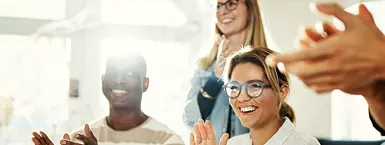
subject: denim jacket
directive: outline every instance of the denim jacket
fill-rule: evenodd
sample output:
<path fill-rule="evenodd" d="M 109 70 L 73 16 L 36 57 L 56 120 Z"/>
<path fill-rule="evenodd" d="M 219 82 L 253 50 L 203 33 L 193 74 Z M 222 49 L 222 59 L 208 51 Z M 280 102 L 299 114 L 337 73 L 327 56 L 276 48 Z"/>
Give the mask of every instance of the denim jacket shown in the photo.
<path fill-rule="evenodd" d="M 212 124 L 215 136 L 217 141 L 219 141 L 221 137 L 224 133 L 230 133 L 230 137 L 250 132 L 248 131 L 250 130 L 242 126 L 238 117 L 234 114 L 230 105 L 229 104 L 229 99 L 221 85 L 220 87 L 222 88 L 217 90 L 220 92 L 216 92 L 217 96 L 211 96 L 216 98 L 214 101 L 211 112 L 205 119 L 210 121 Z M 183 121 L 188 130 L 192 132 L 194 123 L 198 121 L 198 119 L 203 119 L 201 113 L 201 108 L 206 106 L 199 106 L 198 99 L 200 92 L 201 89 L 210 81 L 217 81 L 221 78 L 216 77 L 213 71 L 213 65 L 206 70 L 200 69 L 196 69 L 191 80 L 191 87 L 189 91 L 184 109 L 183 116 Z M 229 120 L 231 120 L 230 130 L 228 131 Z"/>

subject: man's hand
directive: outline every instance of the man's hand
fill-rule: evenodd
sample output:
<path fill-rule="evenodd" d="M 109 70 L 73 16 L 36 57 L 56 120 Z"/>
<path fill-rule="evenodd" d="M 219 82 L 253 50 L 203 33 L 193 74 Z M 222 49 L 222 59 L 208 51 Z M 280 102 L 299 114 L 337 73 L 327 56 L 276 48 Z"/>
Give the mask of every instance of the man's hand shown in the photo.
<path fill-rule="evenodd" d="M 41 130 L 40 134 L 36 132 L 33 132 L 33 136 L 34 136 L 32 139 L 33 143 L 36 145 L 54 145 L 53 143 L 46 134 L 42 131 Z"/>
<path fill-rule="evenodd" d="M 308 39 L 302 40 L 299 43 L 303 45 L 302 49 L 298 52 L 290 54 L 278 56 L 273 56 L 267 59 L 268 63 L 273 64 L 280 62 L 284 63 L 287 71 L 296 75 L 309 87 L 319 93 L 331 91 L 335 89 L 340 89 L 348 93 L 355 94 L 360 94 L 366 96 L 371 93 L 371 89 L 375 81 L 385 79 L 385 36 L 377 27 L 374 22 L 372 15 L 364 5 L 360 5 L 358 15 L 352 15 L 336 4 L 319 4 L 316 6 L 319 11 L 325 14 L 334 16 L 341 20 L 345 25 L 345 31 L 339 31 L 333 26 L 325 31 L 327 35 L 323 36 L 315 33 Z"/>
<path fill-rule="evenodd" d="M 61 145 L 97 145 L 97 140 L 93 133 L 90 129 L 88 124 L 86 124 L 84 129 L 85 135 L 83 134 L 76 133 L 74 137 L 77 139 L 81 140 L 84 143 L 82 144 L 81 144 L 71 141 L 70 136 L 67 134 L 64 135 L 62 140 L 60 142 Z"/>
<path fill-rule="evenodd" d="M 211 123 L 208 121 L 207 120 L 205 124 L 203 120 L 199 120 L 197 124 L 196 122 L 194 125 L 194 132 L 192 133 L 190 133 L 190 145 L 217 145 L 216 139 L 214 135 L 213 129 Z M 220 143 L 219 145 L 226 145 L 229 138 L 229 136 L 226 132 L 221 138 Z"/>

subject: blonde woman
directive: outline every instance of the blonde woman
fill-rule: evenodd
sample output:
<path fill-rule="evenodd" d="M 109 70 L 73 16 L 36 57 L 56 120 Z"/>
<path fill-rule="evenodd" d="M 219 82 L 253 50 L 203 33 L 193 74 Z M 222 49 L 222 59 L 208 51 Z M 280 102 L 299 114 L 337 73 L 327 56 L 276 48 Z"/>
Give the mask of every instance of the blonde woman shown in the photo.
<path fill-rule="evenodd" d="M 231 108 L 227 99 L 228 98 L 222 89 L 223 83 L 220 78 L 222 74 L 225 61 L 228 55 L 239 50 L 245 44 L 257 47 L 266 47 L 265 33 L 264 32 L 261 16 L 257 0 L 217 0 L 217 11 L 216 16 L 217 20 L 216 27 L 216 33 L 218 37 L 217 41 L 209 51 L 208 55 L 199 60 L 198 69 L 194 72 L 194 76 L 191 80 L 191 86 L 187 98 L 187 103 L 184 109 L 183 119 L 186 126 L 191 131 L 195 122 L 199 119 L 209 120 L 214 123 L 213 127 L 216 138 L 219 139 L 221 134 L 228 133 L 233 136 L 249 132 L 247 128 L 243 127 Z"/>
<path fill-rule="evenodd" d="M 275 53 L 271 50 L 267 49 L 254 49 L 248 48 L 239 52 L 229 59 L 226 67 L 225 82 L 224 89 L 229 98 L 229 101 L 235 113 L 241 121 L 242 125 L 250 129 L 250 133 L 246 133 L 229 139 L 229 134 L 224 134 L 220 142 L 221 145 L 227 144 L 246 145 L 318 145 L 319 143 L 315 138 L 305 133 L 298 131 L 295 127 L 295 114 L 293 110 L 285 101 L 289 93 L 289 78 L 287 74 L 281 72 L 275 67 L 266 66 L 265 59 L 269 54 Z M 208 121 L 204 122 L 200 119 L 194 126 L 194 131 L 190 136 L 190 144 L 209 145 L 216 145 L 216 141 L 213 137 L 213 124 Z"/>

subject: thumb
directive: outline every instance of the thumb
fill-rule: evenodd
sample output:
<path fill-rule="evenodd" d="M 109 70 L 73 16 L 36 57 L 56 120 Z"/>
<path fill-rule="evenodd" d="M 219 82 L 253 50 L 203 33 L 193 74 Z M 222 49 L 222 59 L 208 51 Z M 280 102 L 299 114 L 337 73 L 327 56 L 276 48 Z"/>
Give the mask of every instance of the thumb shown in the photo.
<path fill-rule="evenodd" d="M 226 145 L 228 140 L 229 140 L 229 135 L 230 134 L 226 133 L 224 134 L 223 134 L 220 140 L 220 145 Z"/>
<path fill-rule="evenodd" d="M 85 132 L 86 136 L 90 138 L 95 141 L 96 141 L 96 138 L 90 128 L 88 124 L 86 124 L 85 127 Z"/>
<path fill-rule="evenodd" d="M 67 133 L 63 135 L 63 139 L 67 140 L 71 140 L 69 134 L 67 134 Z"/>
<path fill-rule="evenodd" d="M 364 4 L 360 4 L 359 7 L 359 11 L 358 16 L 360 16 L 363 20 L 364 18 L 365 22 L 375 23 L 375 22 L 372 15 L 365 5 Z"/>
<path fill-rule="evenodd" d="M 345 27 L 345 28 L 349 29 L 348 28 L 354 27 L 354 23 L 356 18 L 355 17 L 355 16 L 345 11 L 341 6 L 336 3 L 318 3 L 314 4 L 314 3 L 311 5 L 315 5 L 315 9 L 319 11 L 321 13 L 328 15 L 334 16 L 338 19 L 344 23 Z"/>
<path fill-rule="evenodd" d="M 195 145 L 194 134 L 192 133 L 190 133 L 190 145 Z"/>

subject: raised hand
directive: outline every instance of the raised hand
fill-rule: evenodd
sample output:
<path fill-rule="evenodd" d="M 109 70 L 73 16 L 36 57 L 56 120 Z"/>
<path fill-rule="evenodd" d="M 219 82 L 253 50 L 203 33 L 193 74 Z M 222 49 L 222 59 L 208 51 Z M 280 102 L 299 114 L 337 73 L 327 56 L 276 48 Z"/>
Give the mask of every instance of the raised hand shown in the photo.
<path fill-rule="evenodd" d="M 359 15 L 354 15 L 349 13 L 335 3 L 317 4 L 318 11 L 328 15 L 333 15 L 342 21 L 345 25 L 345 31 L 339 31 L 334 27 L 328 24 L 325 30 L 327 36 L 318 34 L 311 30 L 307 30 L 309 34 L 307 38 L 298 42 L 303 45 L 301 50 L 297 52 L 268 58 L 268 63 L 284 62 L 286 70 L 296 75 L 309 87 L 319 93 L 331 91 L 335 89 L 340 89 L 348 93 L 370 96 L 371 89 L 376 81 L 385 79 L 385 66 L 383 62 L 385 61 L 385 36 L 378 28 L 375 23 L 371 14 L 363 4 L 359 6 Z"/>
<path fill-rule="evenodd" d="M 199 120 L 198 122 L 194 124 L 194 132 L 190 133 L 190 145 L 217 145 L 212 126 L 210 122 L 208 121 L 207 120 L 205 124 L 203 120 Z M 229 136 L 227 133 L 222 136 L 220 141 L 220 145 L 226 145 L 229 138 Z"/>
<path fill-rule="evenodd" d="M 231 55 L 234 52 L 238 51 L 241 47 L 240 45 L 237 49 L 237 47 L 234 47 L 230 45 L 230 40 L 225 37 L 227 36 L 223 35 L 221 36 L 217 35 L 217 39 L 216 42 L 219 47 L 218 48 L 217 56 L 216 59 L 216 63 L 214 68 L 214 72 L 217 77 L 222 77 L 222 74 L 226 63 L 227 57 Z"/>
<path fill-rule="evenodd" d="M 42 131 L 41 130 L 40 134 L 36 132 L 32 132 L 34 133 L 31 135 L 35 136 L 32 138 L 33 143 L 36 145 L 54 145 L 53 143 L 46 134 Z"/>
<path fill-rule="evenodd" d="M 62 140 L 60 142 L 61 145 L 97 145 L 97 140 L 93 133 L 90 129 L 88 124 L 86 124 L 84 129 L 85 135 L 83 134 L 77 133 L 73 136 L 77 139 L 82 141 L 83 143 L 84 144 L 77 143 L 73 141 L 71 141 L 70 136 L 67 134 L 64 135 Z"/>

